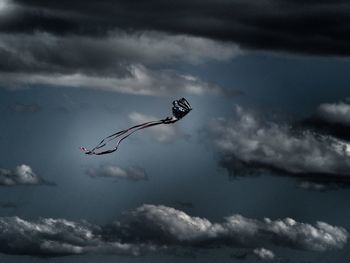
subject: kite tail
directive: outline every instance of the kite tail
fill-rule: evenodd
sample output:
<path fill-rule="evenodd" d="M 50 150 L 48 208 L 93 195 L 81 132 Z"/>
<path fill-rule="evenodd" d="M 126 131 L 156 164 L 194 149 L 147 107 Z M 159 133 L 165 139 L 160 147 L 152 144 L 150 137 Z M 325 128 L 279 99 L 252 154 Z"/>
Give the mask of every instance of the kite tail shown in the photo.
<path fill-rule="evenodd" d="M 157 121 L 152 121 L 133 126 L 125 130 L 123 130 L 108 136 L 101 141 L 97 146 L 90 150 L 84 147 L 80 147 L 80 148 L 85 154 L 92 155 L 102 155 L 111 153 L 117 150 L 122 141 L 137 131 L 143 129 L 162 124 L 170 124 L 176 122 L 178 119 L 174 117 L 167 117 L 167 118 Z M 96 151 L 106 146 L 108 142 L 113 140 L 118 139 L 119 137 L 119 139 L 116 144 L 116 146 L 110 149 L 102 151 Z"/>

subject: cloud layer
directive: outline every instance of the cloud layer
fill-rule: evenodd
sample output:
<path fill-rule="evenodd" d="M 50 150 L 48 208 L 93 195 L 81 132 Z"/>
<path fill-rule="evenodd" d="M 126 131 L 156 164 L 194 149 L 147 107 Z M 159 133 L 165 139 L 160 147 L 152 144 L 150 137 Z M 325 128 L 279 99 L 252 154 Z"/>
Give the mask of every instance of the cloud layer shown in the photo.
<path fill-rule="evenodd" d="M 39 85 L 84 88 L 125 93 L 131 94 L 160 96 L 178 92 L 198 95 L 206 93 L 219 94 L 224 91 L 216 85 L 202 81 L 194 76 L 181 74 L 171 70 L 160 70 L 159 67 L 165 68 L 174 63 L 181 62 L 196 64 L 211 60 L 227 60 L 233 57 L 237 52 L 232 45 L 220 43 L 208 39 L 183 35 L 169 35 L 164 33 L 150 32 L 140 32 L 128 33 L 118 30 L 103 37 L 91 36 L 59 36 L 48 33 L 38 32 L 31 34 L 0 34 L 0 56 L 4 59 L 0 60 L 0 86 L 11 89 Z M 159 69 L 151 69 L 155 67 Z"/>
<path fill-rule="evenodd" d="M 266 245 L 281 246 L 304 250 L 321 251 L 332 249 L 340 249 L 347 243 L 348 235 L 347 231 L 340 227 L 332 226 L 323 222 L 318 222 L 314 225 L 297 222 L 290 218 L 279 220 L 273 220 L 266 218 L 262 221 L 246 218 L 240 215 L 233 215 L 227 218 L 221 223 L 214 223 L 205 218 L 193 217 L 181 211 L 170 207 L 151 205 L 144 205 L 127 213 L 124 221 L 116 221 L 109 225 L 103 226 L 93 225 L 86 222 L 75 222 L 62 219 L 40 219 L 36 221 L 29 221 L 14 217 L 0 217 L 0 252 L 10 254 L 22 254 L 36 256 L 59 256 L 92 253 L 103 253 L 125 255 L 139 255 L 143 253 L 161 251 L 177 246 L 184 248 L 198 246 L 202 248 L 215 246 L 246 247 L 256 247 L 263 243 Z M 270 258 L 274 254 L 270 251 L 258 249 L 256 253 L 260 254 L 266 258 Z"/>
<path fill-rule="evenodd" d="M 236 43 L 243 48 L 252 49 L 293 52 L 322 55 L 349 55 L 350 51 L 348 46 L 347 29 L 346 25 L 350 23 L 348 14 L 350 7 L 348 2 L 341 0 L 336 1 L 326 0 L 308 2 L 307 6 L 301 1 L 292 0 L 248 1 L 237 0 L 233 1 L 225 0 L 218 2 L 213 0 L 189 2 L 184 0 L 178 1 L 174 4 L 158 0 L 146 3 L 121 0 L 115 1 L 77 1 L 69 4 L 69 10 L 64 2 L 32 0 L 16 0 L 3 9 L 3 15 L 0 21 L 0 32 L 31 33 L 41 31 L 59 35 L 103 36 L 118 28 L 129 30 L 153 30 L 171 33 L 197 36 Z"/>
<path fill-rule="evenodd" d="M 33 172 L 32 168 L 27 165 L 23 164 L 18 166 L 13 170 L 10 170 L 2 168 L 0 168 L 0 185 L 5 186 L 26 185 L 31 185 L 48 184 L 48 182 L 41 178 Z"/>
<path fill-rule="evenodd" d="M 237 175 L 244 173 L 248 173 L 266 169 L 272 171 L 297 176 L 304 176 L 303 178 L 315 175 L 314 179 L 323 180 L 338 180 L 342 179 L 346 180 L 350 174 L 350 145 L 346 142 L 330 136 L 323 135 L 304 129 L 296 130 L 290 125 L 264 120 L 253 113 L 245 110 L 237 106 L 235 109 L 235 116 L 231 120 L 219 119 L 211 123 L 209 130 L 210 137 L 222 157 L 221 164 Z"/>

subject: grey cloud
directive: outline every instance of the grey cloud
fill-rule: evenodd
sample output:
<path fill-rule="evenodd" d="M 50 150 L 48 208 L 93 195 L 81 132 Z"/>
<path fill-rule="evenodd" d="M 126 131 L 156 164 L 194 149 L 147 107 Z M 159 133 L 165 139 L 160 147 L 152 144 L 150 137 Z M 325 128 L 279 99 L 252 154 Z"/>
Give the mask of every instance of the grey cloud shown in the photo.
<path fill-rule="evenodd" d="M 342 102 L 338 102 L 340 103 L 326 103 L 322 104 L 318 107 L 317 116 L 322 119 L 332 124 L 341 124 L 345 126 L 350 126 L 350 104 Z"/>
<path fill-rule="evenodd" d="M 131 65 L 126 67 L 129 73 L 128 75 L 123 77 L 109 76 L 103 76 L 86 75 L 81 73 L 67 74 L 41 74 L 19 73 L 4 73 L 0 74 L 1 78 L 0 85 L 11 89 L 15 89 L 40 85 L 49 86 L 79 88 L 115 92 L 138 95 L 159 96 L 164 96 L 170 94 L 182 93 L 200 95 L 207 93 L 212 94 L 225 94 L 225 91 L 217 85 L 205 82 L 200 79 L 190 75 L 183 75 L 171 70 L 151 70 L 139 64 L 135 65 Z"/>
<path fill-rule="evenodd" d="M 31 185 L 48 184 L 52 185 L 54 184 L 47 181 L 35 174 L 30 166 L 23 164 L 18 166 L 13 170 L 10 170 L 2 168 L 0 168 L 0 185 L 5 186 L 27 185 Z"/>
<path fill-rule="evenodd" d="M 74 255 L 92 253 L 100 253 L 124 255 L 138 255 L 144 251 L 153 250 L 152 246 L 142 245 L 124 244 L 117 242 L 105 242 L 100 235 L 101 230 L 100 226 L 92 225 L 86 222 L 76 222 L 60 219 L 43 218 L 36 221 L 27 221 L 17 217 L 2 217 L 0 220 L 0 231 L 1 229 L 0 240 L 1 245 L 0 252 L 8 254 L 40 256 L 59 256 Z"/>
<path fill-rule="evenodd" d="M 148 31 L 128 33 L 121 31 L 115 31 L 102 38 L 83 36 L 58 36 L 47 33 L 21 34 L 17 35 L 11 34 L 1 34 L 0 51 L 4 59 L 0 65 L 0 70 L 4 72 L 30 72 L 43 73 L 47 72 L 67 74 L 79 73 L 86 74 L 124 76 L 128 74 L 126 65 L 134 64 L 155 65 L 164 65 L 177 62 L 200 63 L 210 60 L 228 60 L 239 52 L 234 46 L 204 38 L 182 35 L 171 35 Z"/>
<path fill-rule="evenodd" d="M 322 222 L 318 222 L 314 225 L 297 222 L 290 218 L 279 220 L 273 220 L 266 218 L 262 221 L 246 218 L 240 215 L 233 215 L 227 218 L 221 223 L 213 223 L 204 218 L 194 217 L 174 208 L 158 205 L 144 205 L 127 213 L 124 221 L 116 221 L 106 226 L 93 225 L 85 221 L 77 222 L 60 219 L 43 218 L 35 221 L 29 221 L 16 217 L 0 217 L 0 252 L 10 254 L 40 256 L 60 256 L 92 253 L 105 254 L 130 255 L 136 256 L 144 253 L 169 251 L 173 248 L 180 248 L 199 247 L 205 249 L 211 244 L 234 247 L 259 247 L 261 243 L 277 246 L 283 246 L 297 249 L 317 251 L 323 251 L 333 249 L 341 249 L 347 242 L 348 234 L 345 229 Z M 271 252 L 259 250 L 258 252 L 270 258 Z"/>
<path fill-rule="evenodd" d="M 342 180 L 338 180 L 336 179 L 332 181 L 333 180 L 318 180 L 315 178 L 310 178 L 310 180 L 302 180 L 298 183 L 298 187 L 305 190 L 312 191 L 318 191 L 322 192 L 334 190 L 349 188 L 349 183 L 347 182 L 342 182 Z"/>
<path fill-rule="evenodd" d="M 96 168 L 91 168 L 86 171 L 87 174 L 92 177 L 103 177 L 117 179 L 117 180 L 124 179 L 134 181 L 146 180 L 149 178 L 148 177 L 145 171 L 141 168 L 132 166 L 125 169 L 121 168 L 120 167 L 115 165 L 106 164 Z"/>
<path fill-rule="evenodd" d="M 198 95 L 206 93 L 215 94 L 226 93 L 223 89 L 217 85 L 203 81 L 193 76 L 179 73 L 173 70 L 160 70 L 152 69 L 161 66 L 165 67 L 178 62 L 185 62 L 195 64 L 202 63 L 212 59 L 220 61 L 229 59 L 239 52 L 237 48 L 231 45 L 203 38 L 184 35 L 171 35 L 164 33 L 146 31 L 140 32 L 127 32 L 119 30 L 110 32 L 107 36 L 102 37 L 80 36 L 71 35 L 67 36 L 59 36 L 43 32 L 38 32 L 31 34 L 1 34 L 0 47 L 0 55 L 2 59 L 0 63 L 0 86 L 11 89 L 36 86 L 36 85 L 75 87 L 142 95 L 158 96 L 172 94 L 179 92 Z"/>
<path fill-rule="evenodd" d="M 316 178 L 327 181 L 347 179 L 350 174 L 350 145 L 345 141 L 340 140 L 330 136 L 322 135 L 306 129 L 296 130 L 290 125 L 264 120 L 256 116 L 254 113 L 247 111 L 240 107 L 236 107 L 235 112 L 235 118 L 229 120 L 223 119 L 219 119 L 211 123 L 209 130 L 210 137 L 221 156 L 221 163 L 228 168 L 232 169 L 234 173 L 261 171 L 268 170 L 282 174 L 288 174 L 294 176 L 306 176 L 303 178 L 314 175 L 319 175 Z"/>

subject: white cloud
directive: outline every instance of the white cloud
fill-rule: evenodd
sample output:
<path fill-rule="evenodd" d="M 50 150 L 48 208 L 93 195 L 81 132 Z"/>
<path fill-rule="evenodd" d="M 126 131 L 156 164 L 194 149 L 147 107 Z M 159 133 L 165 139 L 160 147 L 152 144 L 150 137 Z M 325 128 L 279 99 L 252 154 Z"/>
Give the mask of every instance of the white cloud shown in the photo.
<path fill-rule="evenodd" d="M 151 127 L 144 130 L 143 132 L 146 132 L 151 135 L 152 139 L 160 143 L 169 143 L 175 141 L 176 139 L 183 138 L 188 138 L 189 136 L 182 131 L 175 125 L 156 125 L 158 126 Z M 133 112 L 128 115 L 129 118 L 132 123 L 136 125 L 139 124 L 150 121 L 159 120 L 160 118 L 155 116 L 142 114 L 143 113 Z M 164 117 L 163 115 L 162 118 Z"/>
<path fill-rule="evenodd" d="M 259 259 L 266 260 L 273 260 L 275 258 L 275 254 L 271 251 L 267 249 L 263 248 L 256 248 L 258 249 L 254 249 L 253 252 L 256 256 L 258 256 Z"/>
<path fill-rule="evenodd" d="M 297 222 L 290 218 L 275 221 L 267 218 L 262 221 L 246 218 L 240 215 L 233 215 L 227 218 L 221 223 L 214 223 L 205 218 L 194 217 L 173 208 L 160 205 L 144 205 L 134 210 L 130 211 L 125 219 L 106 226 L 92 225 L 85 221 L 77 222 L 61 219 L 44 218 L 34 221 L 30 221 L 15 217 L 0 217 L 0 252 L 8 254 L 23 254 L 35 256 L 57 256 L 96 253 L 140 256 L 142 253 L 170 250 L 174 247 L 190 248 L 198 245 L 203 248 L 203 244 L 211 245 L 211 244 L 234 247 L 259 247 L 263 244 L 266 245 L 283 246 L 297 249 L 319 251 L 342 248 L 347 242 L 348 234 L 346 230 L 340 227 L 332 226 L 323 222 L 318 222 L 314 225 Z M 271 258 L 273 254 L 267 250 L 258 249 L 256 253 L 266 258 Z"/>
<path fill-rule="evenodd" d="M 21 185 L 35 185 L 43 183 L 47 183 L 41 178 L 35 174 L 30 166 L 23 164 L 18 166 L 13 170 L 11 170 L 0 168 L 0 185 L 8 186 Z"/>
<path fill-rule="evenodd" d="M 297 131 L 293 130 L 290 126 L 269 121 L 265 121 L 253 114 L 237 106 L 235 110 L 235 117 L 231 120 L 219 119 L 211 123 L 209 128 L 211 137 L 215 145 L 224 156 L 231 156 L 233 160 L 238 160 L 244 163 L 248 166 L 277 169 L 292 173 L 305 173 L 320 174 L 343 175 L 350 175 L 350 162 L 349 145 L 345 142 L 329 136 L 324 136 L 307 130 Z"/>
<path fill-rule="evenodd" d="M 322 251 L 341 248 L 347 243 L 348 233 L 345 229 L 327 224 L 323 222 L 317 222 L 315 226 L 305 223 L 300 223 L 290 218 L 286 218 L 281 220 L 273 220 L 266 218 L 262 221 L 254 219 L 246 218 L 240 215 L 233 215 L 226 218 L 224 222 L 220 223 L 212 223 L 208 219 L 190 216 L 182 211 L 170 207 L 150 205 L 143 205 L 130 213 L 129 218 L 132 226 L 137 229 L 138 233 L 153 234 L 155 240 L 164 240 L 178 244 L 191 244 L 191 245 L 208 243 L 247 247 L 256 246 L 266 244 L 289 247 L 298 249 L 318 251 Z"/>
<path fill-rule="evenodd" d="M 105 177 L 117 179 L 125 179 L 135 181 L 143 180 L 147 180 L 147 175 L 143 169 L 136 167 L 129 167 L 125 169 L 123 169 L 119 167 L 114 165 L 106 164 L 107 165 L 102 165 L 98 168 L 92 168 L 87 170 L 87 174 L 93 177 Z"/>
<path fill-rule="evenodd" d="M 340 103 L 329 103 L 321 104 L 318 108 L 317 112 L 317 116 L 326 121 L 333 124 L 342 124 L 348 126 L 350 125 L 350 104 L 342 102 L 338 102 Z"/>

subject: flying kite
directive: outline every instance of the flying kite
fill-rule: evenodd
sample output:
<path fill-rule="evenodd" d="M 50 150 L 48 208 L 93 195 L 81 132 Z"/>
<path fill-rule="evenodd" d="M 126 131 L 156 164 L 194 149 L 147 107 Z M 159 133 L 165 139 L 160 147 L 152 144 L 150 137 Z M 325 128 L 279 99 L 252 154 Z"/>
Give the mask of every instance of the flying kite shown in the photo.
<path fill-rule="evenodd" d="M 172 124 L 183 118 L 185 116 L 192 110 L 191 106 L 185 98 L 181 98 L 181 99 L 173 101 L 173 105 L 172 109 L 173 117 L 167 117 L 163 119 L 156 121 L 152 121 L 143 123 L 115 133 L 103 139 L 97 146 L 90 150 L 84 147 L 79 147 L 85 154 L 92 155 L 100 155 L 109 154 L 115 152 L 118 148 L 122 141 L 137 131 L 143 129 L 158 125 L 167 124 Z M 109 149 L 105 149 L 108 142 L 113 140 L 117 140 L 115 147 Z"/>

